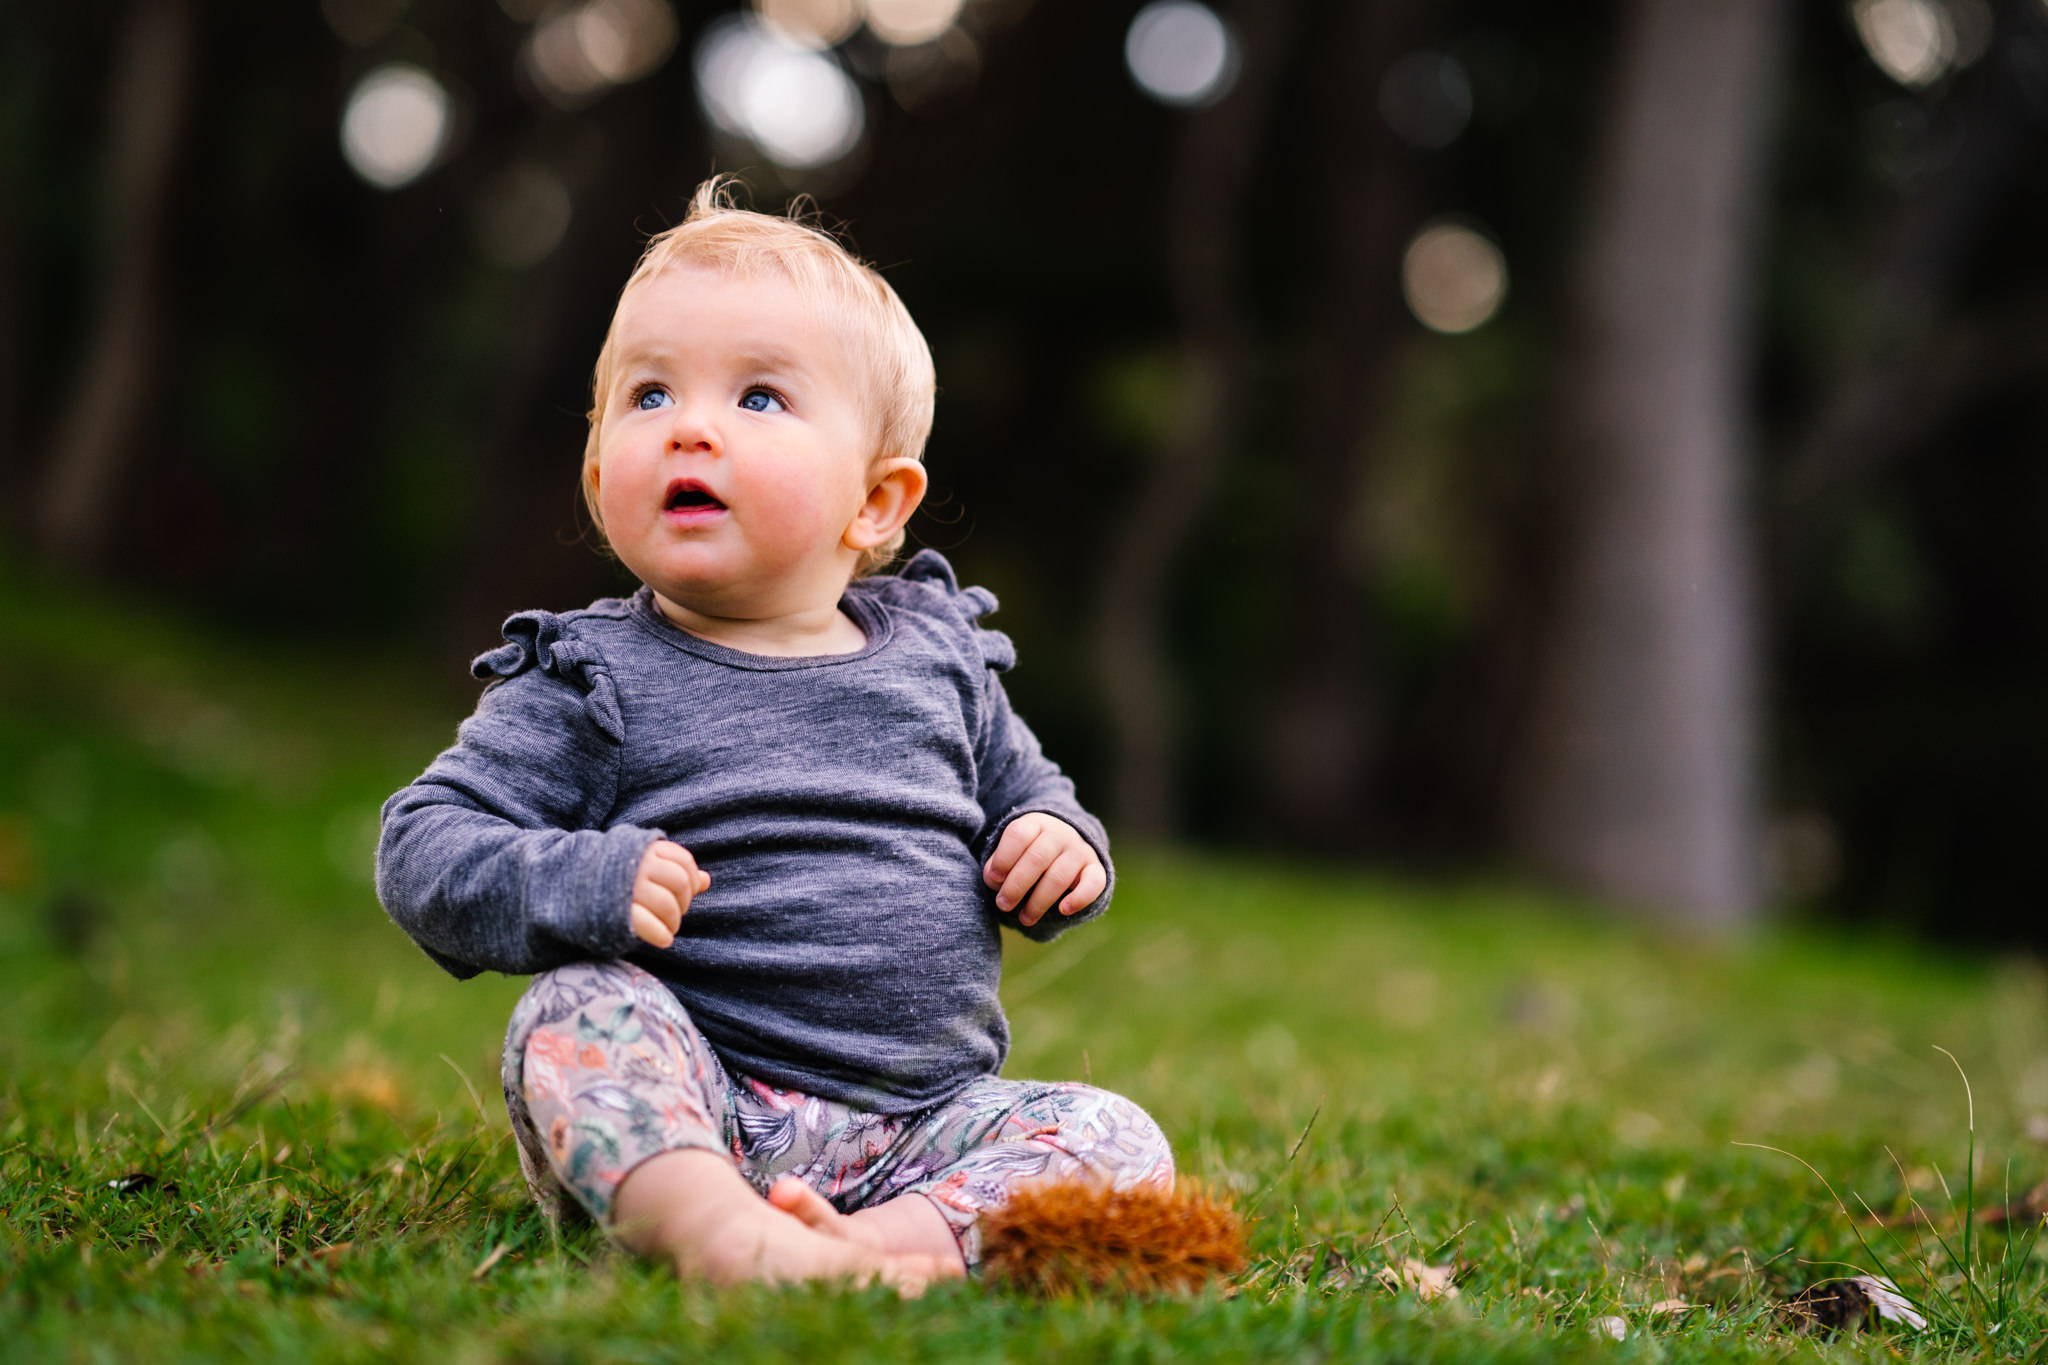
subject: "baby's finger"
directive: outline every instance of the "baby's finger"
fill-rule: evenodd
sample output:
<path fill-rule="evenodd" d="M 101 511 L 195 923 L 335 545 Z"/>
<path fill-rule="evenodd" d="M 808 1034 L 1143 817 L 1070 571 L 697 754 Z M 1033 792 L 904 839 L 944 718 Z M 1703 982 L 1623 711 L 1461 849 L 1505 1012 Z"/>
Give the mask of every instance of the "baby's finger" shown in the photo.
<path fill-rule="evenodd" d="M 1058 840 L 1040 837 L 1024 850 L 1003 881 L 996 898 L 998 909 L 1007 911 L 1017 906 L 1038 881 L 1060 852 Z"/>
<path fill-rule="evenodd" d="M 648 845 L 644 856 L 648 858 L 659 858 L 667 860 L 678 861 L 689 856 L 686 849 L 673 841 L 664 838 L 655 840 Z"/>
<path fill-rule="evenodd" d="M 654 866 L 671 867 L 682 871 L 693 880 L 699 870 L 693 854 L 687 848 L 668 840 L 660 840 L 650 846 L 650 858 L 641 866 L 643 872 Z"/>
<path fill-rule="evenodd" d="M 667 859 L 652 859 L 641 869 L 639 882 L 663 888 L 678 899 L 682 907 L 686 907 L 695 890 L 696 871 Z"/>
<path fill-rule="evenodd" d="M 1071 848 L 1061 853 L 1041 877 L 1019 916 L 1019 924 L 1026 926 L 1034 925 L 1044 914 L 1077 880 L 1085 864 L 1086 854 L 1081 850 Z"/>
<path fill-rule="evenodd" d="M 662 840 L 653 846 L 663 865 L 681 870 L 684 875 L 680 883 L 668 883 L 677 890 L 686 912 L 690 898 L 708 885 L 708 876 L 701 871 L 692 852 L 686 848 L 669 840 Z"/>
<path fill-rule="evenodd" d="M 1041 830 L 1042 822 L 1034 815 L 1028 814 L 1018 818 L 1010 824 L 984 869 L 984 883 L 992 889 L 1000 888 L 1012 872 L 1018 859 L 1022 856 Z"/>
<path fill-rule="evenodd" d="M 632 894 L 633 902 L 647 909 L 672 932 L 677 930 L 688 903 L 686 898 L 678 898 L 672 889 L 644 876 L 635 883 Z"/>
<path fill-rule="evenodd" d="M 630 909 L 631 928 L 636 937 L 659 948 L 665 948 L 673 945 L 675 934 L 654 913 L 640 903 L 634 902 Z"/>
<path fill-rule="evenodd" d="M 1100 896 L 1107 883 L 1107 876 L 1100 862 L 1091 857 L 1073 891 L 1061 901 L 1060 910 L 1063 915 L 1072 915 L 1084 909 Z"/>

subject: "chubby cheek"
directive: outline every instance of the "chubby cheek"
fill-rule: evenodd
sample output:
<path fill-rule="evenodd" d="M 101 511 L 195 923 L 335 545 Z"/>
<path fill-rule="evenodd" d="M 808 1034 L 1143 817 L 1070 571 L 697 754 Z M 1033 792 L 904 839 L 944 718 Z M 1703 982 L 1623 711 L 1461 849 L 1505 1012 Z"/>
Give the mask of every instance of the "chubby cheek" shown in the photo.
<path fill-rule="evenodd" d="M 615 538 L 641 530 L 648 520 L 643 507 L 645 499 L 632 497 L 626 481 L 615 472 L 601 467 L 596 499 L 607 533 Z"/>
<path fill-rule="evenodd" d="M 809 552 L 828 542 L 835 543 L 859 507 L 863 490 L 843 488 L 836 482 L 821 482 L 814 473 L 787 468 L 757 471 L 744 490 L 742 507 L 755 514 L 745 517 L 752 539 L 765 547 L 771 545 L 791 555 Z"/>
<path fill-rule="evenodd" d="M 630 452 L 601 451 L 598 467 L 597 503 L 609 533 L 616 535 L 632 531 L 643 531 L 659 519 L 662 488 L 657 464 L 643 459 L 635 459 Z"/>

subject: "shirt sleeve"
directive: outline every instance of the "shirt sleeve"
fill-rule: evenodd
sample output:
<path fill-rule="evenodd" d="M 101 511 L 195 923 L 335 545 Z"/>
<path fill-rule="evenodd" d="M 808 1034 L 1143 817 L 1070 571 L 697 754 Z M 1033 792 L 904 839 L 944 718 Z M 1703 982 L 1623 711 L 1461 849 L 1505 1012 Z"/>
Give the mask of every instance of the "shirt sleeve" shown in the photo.
<path fill-rule="evenodd" d="M 1052 815 L 1075 828 L 1100 858 L 1108 879 L 1102 892 L 1091 904 L 1070 916 L 1051 908 L 1033 926 L 1021 926 L 1014 911 L 1000 916 L 1000 920 L 1032 940 L 1047 941 L 1077 924 L 1097 917 L 1107 909 L 1114 891 L 1115 875 L 1105 828 L 1078 801 L 1073 783 L 1043 752 L 1038 739 L 1012 709 L 994 668 L 986 674 L 986 693 L 981 733 L 978 739 L 979 799 L 987 820 L 975 848 L 977 863 L 987 862 L 1010 824 L 1024 814 L 1038 812 Z"/>
<path fill-rule="evenodd" d="M 435 961 L 460 979 L 488 970 L 522 974 L 540 972 L 571 961 L 618 958 L 638 943 L 630 928 L 631 889 L 643 851 L 663 832 L 628 826 L 601 827 L 616 798 L 623 738 L 615 696 L 594 651 L 557 631 L 552 652 L 545 631 L 515 634 L 516 617 L 506 627 L 513 644 L 478 659 L 477 672 L 498 675 L 451 747 L 385 805 L 377 861 L 377 890 L 388 913 Z"/>

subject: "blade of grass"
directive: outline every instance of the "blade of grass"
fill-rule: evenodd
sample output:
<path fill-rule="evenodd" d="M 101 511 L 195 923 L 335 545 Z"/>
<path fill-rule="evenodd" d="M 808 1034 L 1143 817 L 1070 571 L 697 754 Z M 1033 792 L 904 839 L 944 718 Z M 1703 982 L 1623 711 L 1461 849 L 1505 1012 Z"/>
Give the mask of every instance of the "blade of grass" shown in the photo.
<path fill-rule="evenodd" d="M 1975 1216 L 1974 1193 L 1974 1098 L 1967 1074 L 1954 1054 L 1940 1045 L 1931 1045 L 1953 1063 L 1965 1087 L 1968 1125 L 1968 1159 L 1966 1165 L 1966 1188 L 1965 1221 L 1962 1238 L 1966 1280 L 1972 1276 L 1972 1228 Z"/>
<path fill-rule="evenodd" d="M 1737 1142 L 1732 1145 L 1768 1151 L 1788 1157 L 1809 1171 L 1825 1188 L 1848 1224 L 1853 1235 L 1869 1256 L 1880 1273 L 1897 1285 L 1898 1279 L 1875 1248 L 1870 1245 L 1844 1202 L 1824 1175 L 1810 1163 L 1792 1152 L 1764 1144 Z M 1917 1302 L 1912 1305 L 1926 1316 L 1930 1312 L 1928 1307 Z"/>
<path fill-rule="evenodd" d="M 1305 1144 L 1320 1114 L 1322 1103 L 1320 1102 L 1280 1168 L 1259 1190 L 1246 1206 L 1247 1217 L 1256 1212 L 1291 1167 Z"/>
<path fill-rule="evenodd" d="M 465 1087 L 477 1112 L 480 1122 L 484 1128 L 489 1129 L 491 1123 L 477 1089 L 462 1067 L 447 1052 L 441 1052 L 438 1057 L 458 1075 Z"/>

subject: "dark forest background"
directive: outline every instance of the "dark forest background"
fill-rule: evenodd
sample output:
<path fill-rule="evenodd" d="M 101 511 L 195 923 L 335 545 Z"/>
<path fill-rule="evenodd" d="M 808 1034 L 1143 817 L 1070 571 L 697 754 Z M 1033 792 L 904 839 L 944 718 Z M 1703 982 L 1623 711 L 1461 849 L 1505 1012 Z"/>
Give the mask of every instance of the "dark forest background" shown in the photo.
<path fill-rule="evenodd" d="M 629 584 L 593 546 L 574 496 L 590 370 L 616 294 L 646 234 L 674 221 L 705 174 L 738 170 L 763 209 L 805 191 L 900 291 L 933 344 L 941 389 L 930 502 L 913 536 L 998 593 L 1024 664 L 1008 681 L 1019 709 L 1122 833 L 1433 868 L 1525 868 L 1610 899 L 1699 924 L 1739 923 L 1776 906 L 1975 939 L 2048 942 L 2038 828 L 2048 807 L 2048 536 L 2048 8 L 2039 0 L 1512 4 L 1491 0 L 1253 0 L 1219 7 L 1239 46 L 1234 82 L 1186 108 L 1149 99 L 1125 67 L 1135 3 L 971 0 L 940 39 L 891 46 L 869 25 L 830 51 L 860 88 L 865 131 L 845 159 L 793 170 L 706 121 L 692 55 L 730 6 L 679 3 L 651 71 L 566 98 L 536 79 L 529 47 L 556 12 L 495 0 L 84 0 L 0 10 L 0 535 L 25 584 L 76 579 L 255 638 L 420 658 L 461 706 L 465 661 L 516 608 L 567 608 Z M 360 80 L 392 61 L 429 72 L 450 97 L 450 134 L 425 173 L 386 190 L 351 169 L 337 129 Z M 1507 262 L 1507 298 L 1483 326 L 1447 335 L 1419 323 L 1401 286 L 1410 241 L 1440 221 L 1482 232 Z M 520 236 L 536 174 L 567 193 L 567 226 L 548 250 Z M 1456 74 L 1405 103 L 1401 82 L 1447 58 Z"/>

